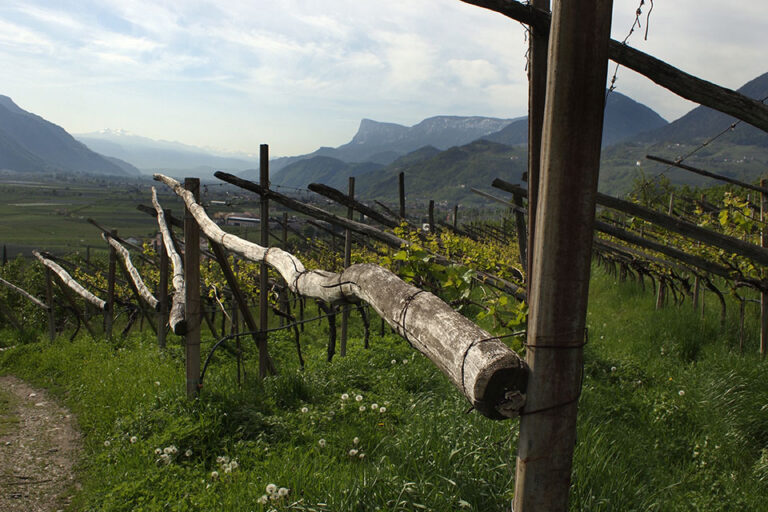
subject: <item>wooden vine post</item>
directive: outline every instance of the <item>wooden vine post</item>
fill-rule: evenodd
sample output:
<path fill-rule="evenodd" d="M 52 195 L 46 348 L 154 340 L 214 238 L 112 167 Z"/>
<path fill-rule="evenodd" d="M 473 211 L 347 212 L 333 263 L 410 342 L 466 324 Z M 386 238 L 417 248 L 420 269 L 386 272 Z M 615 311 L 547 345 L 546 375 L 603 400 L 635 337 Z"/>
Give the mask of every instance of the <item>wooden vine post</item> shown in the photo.
<path fill-rule="evenodd" d="M 531 270 L 533 265 L 538 191 L 540 178 L 542 132 L 544 119 L 548 58 L 548 44 L 549 35 L 548 31 L 537 25 L 530 26 L 528 64 L 529 71 L 528 108 L 529 112 L 528 133 L 528 185 L 529 189 L 528 202 L 528 217 L 526 249 L 526 261 L 524 265 L 526 285 L 530 291 L 531 283 Z M 531 0 L 530 5 L 545 12 L 550 11 L 550 0 Z"/>
<path fill-rule="evenodd" d="M 267 347 L 268 313 L 268 295 L 269 291 L 268 276 L 268 265 L 263 259 L 260 264 L 259 320 L 259 327 L 260 331 L 258 344 L 259 350 L 259 374 L 262 379 L 268 374 L 269 366 Z M 267 196 L 261 196 L 261 202 L 260 223 L 261 231 L 260 244 L 264 247 L 269 247 L 269 202 Z M 262 144 L 260 147 L 260 185 L 266 189 L 269 189 L 269 148 L 267 144 Z"/>
<path fill-rule="evenodd" d="M 760 346 L 760 353 L 764 359 L 768 350 L 768 293 L 761 291 L 761 323 Z M 768 222 L 768 195 L 765 191 L 761 191 L 761 215 L 760 219 L 762 223 L 761 230 L 761 244 L 763 248 L 768 247 L 768 230 L 765 223 Z M 767 188 L 768 180 L 762 178 L 759 185 L 763 188 Z"/>
<path fill-rule="evenodd" d="M 48 316 L 49 338 L 52 343 L 55 339 L 56 335 L 55 316 L 54 310 L 55 308 L 53 291 L 52 272 L 47 266 L 45 270 L 46 282 L 46 301 L 49 307 L 48 310 Z"/>
<path fill-rule="evenodd" d="M 405 195 L 405 176 L 404 172 L 400 172 L 398 176 L 398 186 L 399 208 L 399 216 L 401 220 L 406 220 Z"/>
<path fill-rule="evenodd" d="M 106 339 L 112 339 L 114 315 L 115 293 L 116 266 L 117 262 L 117 253 L 115 248 L 110 245 L 109 254 L 108 279 L 107 292 L 107 304 L 104 317 L 105 321 L 104 324 Z M 112 236 L 117 236 L 117 231 L 113 230 L 111 233 Z"/>
<path fill-rule="evenodd" d="M 186 329 L 185 338 L 186 390 L 188 398 L 195 398 L 199 391 L 201 362 L 200 357 L 201 326 L 200 269 L 200 237 L 198 225 L 188 208 L 185 208 L 184 225 L 184 240 L 185 244 L 184 257 L 185 305 L 185 312 L 184 316 Z M 185 189 L 192 193 L 196 201 L 199 201 L 199 178 L 186 178 L 184 184 Z"/>
<path fill-rule="evenodd" d="M 531 268 L 532 286 L 529 291 L 528 349 L 526 359 L 531 371 L 528 383 L 527 401 L 521 417 L 513 510 L 517 512 L 560 512 L 568 509 L 573 452 L 576 439 L 576 417 L 583 367 L 583 350 L 599 164 L 612 7 L 612 0 L 556 0 L 554 4 L 549 44 L 546 106 L 543 131 L 541 172 L 533 253 L 547 257 L 535 257 Z"/>
<path fill-rule="evenodd" d="M 348 333 L 348 326 L 350 311 L 349 305 L 344 305 L 342 311 L 340 339 L 340 356 L 345 358 Z M 352 232 L 348 227 L 345 231 L 344 264 L 344 268 L 350 267 L 351 262 Z M 348 196 L 350 200 L 354 200 L 355 181 L 355 177 L 350 176 L 348 183 Z M 352 220 L 354 215 L 354 209 L 348 205 L 347 214 L 347 218 Z"/>

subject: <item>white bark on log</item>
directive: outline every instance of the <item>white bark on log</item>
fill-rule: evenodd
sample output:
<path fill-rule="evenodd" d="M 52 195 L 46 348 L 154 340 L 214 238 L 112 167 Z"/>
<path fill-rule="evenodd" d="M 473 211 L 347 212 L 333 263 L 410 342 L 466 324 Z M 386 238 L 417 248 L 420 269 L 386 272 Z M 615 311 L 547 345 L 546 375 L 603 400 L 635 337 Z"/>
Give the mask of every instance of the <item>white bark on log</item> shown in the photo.
<path fill-rule="evenodd" d="M 0 283 L 6 286 L 20 294 L 43 309 L 47 310 L 50 308 L 46 304 L 41 301 L 24 290 L 1 278 L 0 279 Z"/>
<path fill-rule="evenodd" d="M 308 271 L 295 256 L 278 248 L 265 248 L 223 231 L 208 217 L 203 208 L 178 181 L 156 173 L 153 177 L 171 187 L 184 201 L 206 236 L 229 250 L 253 261 L 264 261 L 280 273 L 290 289 L 296 293 L 333 304 L 366 302 L 416 349 L 428 357 L 438 366 L 479 412 L 493 420 L 515 417 L 524 404 L 528 370 L 519 356 L 498 339 L 455 311 L 436 296 L 404 282 L 388 270 L 372 264 L 353 264 L 340 274 L 319 270 Z"/>
<path fill-rule="evenodd" d="M 128 272 L 142 299 L 144 299 L 155 311 L 159 310 L 159 302 L 151 293 L 143 281 L 138 271 L 132 263 L 129 251 L 116 240 L 103 231 L 102 238 L 110 244 L 118 253 L 122 258 Z"/>
<path fill-rule="evenodd" d="M 170 230 L 167 225 L 163 209 L 159 203 L 157 197 L 156 189 L 152 186 L 152 201 L 157 213 L 157 220 L 162 236 L 164 246 L 173 266 L 173 271 L 172 282 L 174 289 L 174 293 L 172 297 L 172 304 L 169 315 L 169 324 L 175 335 L 182 335 L 186 334 L 185 310 L 185 285 L 182 259 L 174 247 L 173 241 Z"/>
<path fill-rule="evenodd" d="M 106 302 L 103 300 L 97 297 L 80 285 L 77 281 L 60 266 L 54 262 L 42 256 L 36 249 L 32 254 L 44 265 L 49 268 L 58 275 L 62 282 L 86 300 L 94 305 L 102 311 L 106 309 Z"/>

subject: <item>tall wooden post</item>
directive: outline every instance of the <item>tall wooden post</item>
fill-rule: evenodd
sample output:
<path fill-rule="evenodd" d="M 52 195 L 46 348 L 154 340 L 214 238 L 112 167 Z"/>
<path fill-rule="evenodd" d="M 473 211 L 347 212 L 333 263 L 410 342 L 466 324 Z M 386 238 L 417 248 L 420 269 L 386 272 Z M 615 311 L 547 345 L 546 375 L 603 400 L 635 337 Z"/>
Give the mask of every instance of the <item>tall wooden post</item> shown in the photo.
<path fill-rule="evenodd" d="M 262 379 L 267 375 L 269 364 L 267 353 L 268 305 L 268 267 L 265 261 L 261 261 L 260 266 L 259 322 L 259 374 Z M 261 199 L 261 206 L 260 219 L 261 233 L 260 244 L 264 247 L 269 247 L 269 202 L 266 196 L 262 194 Z M 260 145 L 260 185 L 266 189 L 269 189 L 269 149 L 267 143 Z"/>
<path fill-rule="evenodd" d="M 434 200 L 430 200 L 429 202 L 428 211 L 428 220 L 430 234 L 435 232 L 434 209 Z"/>
<path fill-rule="evenodd" d="M 56 335 L 55 318 L 55 314 L 54 312 L 55 308 L 53 291 L 52 272 L 47 266 L 45 270 L 46 280 L 46 301 L 48 305 L 48 317 L 49 337 L 52 343 L 55 339 Z"/>
<path fill-rule="evenodd" d="M 283 230 L 282 239 L 283 249 L 287 250 L 288 230 L 288 214 L 287 212 L 283 212 L 282 223 Z"/>
<path fill-rule="evenodd" d="M 768 352 L 768 294 L 765 292 L 761 292 L 761 324 L 760 347 L 760 353 L 764 358 Z M 761 243 L 762 247 L 768 247 L 768 230 L 765 223 L 768 222 L 768 195 L 762 191 L 761 196 L 761 220 L 762 224 L 761 235 Z M 768 187 L 768 180 L 761 178 L 760 185 L 764 188 Z"/>
<path fill-rule="evenodd" d="M 340 356 L 345 358 L 348 333 L 348 324 L 350 312 L 349 305 L 345 304 L 342 308 L 342 313 L 340 339 Z M 349 229 L 345 229 L 344 267 L 345 268 L 350 267 L 351 262 L 352 233 Z M 355 177 L 349 177 L 348 186 L 348 195 L 351 200 L 354 200 L 355 181 Z M 349 205 L 347 212 L 347 219 L 353 219 L 354 214 L 354 209 Z"/>
<path fill-rule="evenodd" d="M 542 159 L 534 249 L 535 256 L 531 269 L 532 285 L 529 289 L 528 349 L 526 359 L 531 371 L 528 383 L 526 404 L 521 418 L 517 462 L 514 507 L 515 512 L 559 512 L 567 510 L 574 445 L 576 440 L 576 417 L 583 367 L 583 350 L 601 141 L 608 50 L 613 0 L 556 0 L 554 5 L 549 43 L 546 108 L 542 142 Z"/>
<path fill-rule="evenodd" d="M 107 293 L 107 304 L 104 319 L 104 326 L 106 338 L 111 340 L 113 332 L 115 293 L 115 284 L 116 274 L 117 254 L 116 250 L 110 243 L 109 255 L 109 259 Z M 117 236 L 117 231 L 114 230 L 110 233 L 113 238 Z"/>
<path fill-rule="evenodd" d="M 169 308 L 168 291 L 169 257 L 164 243 L 159 243 L 160 259 L 159 278 L 157 296 L 159 304 L 159 310 L 157 314 L 157 339 L 158 345 L 161 349 L 166 347 L 166 325 L 168 321 Z M 171 214 L 170 209 L 164 212 L 166 218 L 170 218 Z"/>
<path fill-rule="evenodd" d="M 453 216 L 453 227 L 455 231 L 458 227 L 458 205 L 457 203 L 454 207 Z"/>
<path fill-rule="evenodd" d="M 515 217 L 517 236 L 520 261 L 523 268 L 523 272 L 525 276 L 525 282 L 529 283 L 528 250 L 527 239 L 528 235 L 525 220 L 523 213 L 516 209 L 514 213 Z M 521 194 L 513 194 L 513 201 L 515 205 L 522 208 L 523 206 L 523 198 Z"/>
<path fill-rule="evenodd" d="M 404 172 L 400 172 L 398 178 L 398 186 L 399 208 L 399 215 L 401 219 L 406 219 L 405 196 L 405 177 Z"/>
<path fill-rule="evenodd" d="M 185 336 L 186 368 L 186 390 L 188 399 L 196 397 L 199 391 L 200 373 L 201 309 L 200 284 L 200 234 L 198 225 L 190 211 L 185 206 L 184 227 L 184 239 L 185 243 L 184 260 L 185 294 L 185 320 L 187 329 Z M 185 188 L 194 194 L 195 200 L 199 202 L 199 178 L 186 178 L 184 184 Z"/>
<path fill-rule="evenodd" d="M 533 266 L 537 205 L 539 192 L 542 134 L 544 119 L 547 79 L 548 55 L 548 34 L 531 25 L 529 33 L 529 51 L 528 55 L 529 87 L 528 146 L 528 218 L 527 243 L 526 286 L 530 291 L 531 283 L 531 270 Z M 550 11 L 550 0 L 532 0 L 530 3 L 534 8 Z"/>

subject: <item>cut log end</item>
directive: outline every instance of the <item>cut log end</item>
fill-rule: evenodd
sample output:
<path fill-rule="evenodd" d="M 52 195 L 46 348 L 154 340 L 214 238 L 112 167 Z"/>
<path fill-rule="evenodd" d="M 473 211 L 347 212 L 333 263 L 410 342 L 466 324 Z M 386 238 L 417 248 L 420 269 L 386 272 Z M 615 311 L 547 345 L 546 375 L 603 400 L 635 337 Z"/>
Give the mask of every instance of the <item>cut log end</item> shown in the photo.
<path fill-rule="evenodd" d="M 522 361 L 514 355 L 508 354 L 483 368 L 475 379 L 473 407 L 479 412 L 490 419 L 499 420 L 510 419 L 518 416 L 525 403 L 528 377 L 528 369 Z"/>

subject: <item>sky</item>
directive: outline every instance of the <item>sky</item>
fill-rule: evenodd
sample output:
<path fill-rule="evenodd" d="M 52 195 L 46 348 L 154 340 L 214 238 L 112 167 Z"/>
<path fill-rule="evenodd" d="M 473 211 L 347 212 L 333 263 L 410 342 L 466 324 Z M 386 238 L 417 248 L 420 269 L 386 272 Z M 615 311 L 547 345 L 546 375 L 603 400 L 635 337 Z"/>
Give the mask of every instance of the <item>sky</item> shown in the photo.
<path fill-rule="evenodd" d="M 411 125 L 434 115 L 480 115 L 513 119 L 527 113 L 526 32 L 520 24 L 494 12 L 451 0 L 23 0 L 1 0 L 0 15 L 0 93 L 9 96 L 22 108 L 37 114 L 75 134 L 118 128 L 146 137 L 235 152 L 258 154 L 259 143 L 269 143 L 271 156 L 309 153 L 321 146 L 338 146 L 351 140 L 362 118 Z M 652 0 L 644 1 L 641 25 L 627 43 L 699 77 L 735 89 L 768 70 L 768 10 L 756 0 L 654 0 L 645 40 L 646 18 Z M 618 69 L 617 90 L 654 109 L 667 120 L 674 120 L 695 106 L 627 69 Z M 623 40 L 632 26 L 639 0 L 614 0 L 612 38 Z"/>

